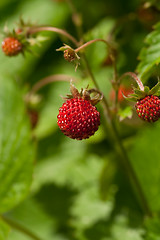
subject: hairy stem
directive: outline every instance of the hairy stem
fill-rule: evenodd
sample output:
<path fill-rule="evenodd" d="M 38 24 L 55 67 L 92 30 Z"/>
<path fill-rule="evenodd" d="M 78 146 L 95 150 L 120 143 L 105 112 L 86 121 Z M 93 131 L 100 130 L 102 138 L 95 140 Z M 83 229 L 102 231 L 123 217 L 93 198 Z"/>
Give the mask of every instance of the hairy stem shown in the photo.
<path fill-rule="evenodd" d="M 73 42 L 75 46 L 79 46 L 79 44 L 77 40 L 71 35 L 69 33 L 62 29 L 50 26 L 42 26 L 38 27 L 32 27 L 28 30 L 28 34 L 32 34 L 44 31 L 49 31 L 57 33 L 62 35 L 66 37 L 71 41 Z"/>
<path fill-rule="evenodd" d="M 26 228 L 18 223 L 5 216 L 4 216 L 2 217 L 5 222 L 7 223 L 12 227 L 25 235 L 26 235 L 34 240 L 43 240 L 37 236 L 31 231 Z"/>
<path fill-rule="evenodd" d="M 131 72 L 127 72 L 125 73 L 119 78 L 119 82 L 126 76 L 130 76 L 131 78 L 135 80 L 139 87 L 141 91 L 144 91 L 144 87 L 143 84 L 139 78 L 135 73 Z"/>
<path fill-rule="evenodd" d="M 56 75 L 52 75 L 42 79 L 39 81 L 34 85 L 33 86 L 28 95 L 31 95 L 35 93 L 41 89 L 43 87 L 51 83 L 58 81 L 68 81 L 68 82 L 72 80 L 75 81 L 79 80 L 74 77 L 69 75 L 61 74 L 54 74 Z"/>
<path fill-rule="evenodd" d="M 93 43 L 98 42 L 104 42 L 109 48 L 110 46 L 110 45 L 106 40 L 102 39 L 94 39 L 92 40 L 91 40 L 85 43 L 76 49 L 75 50 L 76 54 L 77 53 L 81 50 L 90 45 Z"/>

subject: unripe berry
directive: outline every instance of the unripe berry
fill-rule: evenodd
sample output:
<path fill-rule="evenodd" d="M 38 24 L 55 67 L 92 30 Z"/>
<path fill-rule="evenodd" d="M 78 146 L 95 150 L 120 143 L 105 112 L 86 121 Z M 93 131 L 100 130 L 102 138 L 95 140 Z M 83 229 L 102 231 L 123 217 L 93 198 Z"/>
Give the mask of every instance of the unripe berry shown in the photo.
<path fill-rule="evenodd" d="M 77 59 L 76 54 L 77 53 L 73 52 L 75 51 L 70 48 L 69 48 L 65 50 L 64 51 L 64 56 L 65 60 L 68 60 L 66 61 L 71 62 Z"/>

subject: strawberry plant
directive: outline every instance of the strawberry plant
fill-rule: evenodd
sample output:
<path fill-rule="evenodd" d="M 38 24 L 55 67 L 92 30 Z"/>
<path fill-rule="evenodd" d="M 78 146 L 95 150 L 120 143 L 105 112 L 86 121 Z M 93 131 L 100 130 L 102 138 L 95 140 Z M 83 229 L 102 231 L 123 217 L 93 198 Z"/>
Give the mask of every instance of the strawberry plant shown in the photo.
<path fill-rule="evenodd" d="M 1 0 L 0 5 L 1 21 L 0 92 L 0 240 L 49 240 L 53 239 L 60 240 L 160 240 L 160 166 L 159 151 L 160 113 L 160 52 L 159 48 L 160 30 L 160 6 L 159 1 L 147 0 L 136 1 L 114 0 L 89 1 L 67 0 L 44 0 L 21 1 Z"/>

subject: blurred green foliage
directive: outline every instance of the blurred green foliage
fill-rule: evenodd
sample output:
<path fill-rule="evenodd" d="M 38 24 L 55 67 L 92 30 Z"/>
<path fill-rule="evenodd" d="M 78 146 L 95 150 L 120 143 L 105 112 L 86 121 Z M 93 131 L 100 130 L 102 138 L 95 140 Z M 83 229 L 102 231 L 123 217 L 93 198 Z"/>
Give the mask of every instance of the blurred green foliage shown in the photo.
<path fill-rule="evenodd" d="M 32 239 L 57 240 L 160 240 L 160 234 L 160 174 L 159 139 L 160 123 L 152 124 L 144 124 L 139 120 L 134 111 L 131 119 L 126 119 L 126 116 L 131 115 L 131 106 L 126 101 L 120 104 L 120 118 L 124 120 L 117 123 L 117 127 L 141 186 L 148 204 L 153 214 L 153 218 L 147 218 L 142 210 L 140 201 L 128 179 L 127 175 L 120 163 L 119 155 L 115 151 L 115 142 L 111 141 L 110 134 L 107 128 L 100 103 L 97 107 L 101 113 L 101 125 L 97 133 L 89 139 L 84 141 L 79 141 L 68 139 L 59 131 L 56 121 L 58 109 L 63 102 L 60 95 L 64 96 L 69 93 L 69 83 L 57 82 L 50 84 L 39 91 L 42 100 L 36 109 L 39 117 L 36 129 L 31 129 L 24 100 L 24 96 L 37 81 L 53 74 L 68 74 L 79 79 L 75 84 L 79 88 L 94 85 L 88 76 L 83 59 L 76 73 L 74 65 L 65 61 L 61 52 L 55 50 L 64 44 L 71 44 L 66 38 L 53 33 L 42 33 L 43 36 L 49 36 L 49 40 L 45 41 L 39 46 L 33 47 L 34 54 L 26 53 L 24 57 L 8 58 L 0 51 L 0 189 L 0 212 L 2 213 L 0 221 L 0 240 L 28 240 Z M 110 39 L 116 50 L 116 63 L 119 76 L 125 72 L 137 70 L 145 84 L 153 86 L 159 75 L 159 45 L 160 33 L 159 29 L 160 13 L 159 1 L 121 0 L 88 0 L 72 1 L 82 18 L 83 36 L 86 41 L 97 38 Z M 0 26 L 2 31 L 5 24 L 12 30 L 20 16 L 37 24 L 50 25 L 60 28 L 65 29 L 75 37 L 78 37 L 72 18 L 71 10 L 65 1 L 44 0 L 0 0 Z M 111 80 L 113 79 L 114 69 L 108 57 L 108 50 L 105 44 L 98 42 L 86 48 L 85 53 L 98 84 L 113 108 L 113 100 L 110 94 L 112 87 Z M 38 238 L 24 234 L 29 231 Z M 155 31 L 151 28 L 156 24 Z"/>

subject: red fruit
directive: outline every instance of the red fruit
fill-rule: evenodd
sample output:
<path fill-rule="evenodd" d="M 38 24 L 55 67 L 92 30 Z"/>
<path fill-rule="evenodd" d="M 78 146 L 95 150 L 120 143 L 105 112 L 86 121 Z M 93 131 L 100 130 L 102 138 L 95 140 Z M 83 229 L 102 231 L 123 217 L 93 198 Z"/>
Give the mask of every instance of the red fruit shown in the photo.
<path fill-rule="evenodd" d="M 139 117 L 144 120 L 148 122 L 153 122 L 157 121 L 160 117 L 160 100 L 157 96 L 151 95 L 149 95 L 142 99 L 138 100 L 135 106 Z"/>
<path fill-rule="evenodd" d="M 5 55 L 10 56 L 15 56 L 22 52 L 23 46 L 21 42 L 17 39 L 13 37 L 8 37 L 4 39 L 2 43 L 2 49 L 5 54 Z"/>
<path fill-rule="evenodd" d="M 132 91 L 131 87 L 129 87 L 121 85 L 118 91 L 118 100 L 119 102 L 123 102 L 125 98 L 123 97 L 125 96 L 129 96 L 128 95 L 133 93 L 133 89 Z M 110 93 L 110 98 L 111 100 L 115 100 L 115 91 L 112 89 Z M 123 95 L 124 93 L 124 96 Z"/>
<path fill-rule="evenodd" d="M 57 116 L 58 120 L 57 122 L 60 129 L 65 135 L 73 139 L 81 140 L 84 139 L 88 138 L 93 135 L 97 131 L 100 124 L 100 114 L 97 110 L 96 107 L 91 104 L 88 100 L 84 100 L 83 98 L 73 98 L 66 101 L 59 110 L 59 115 Z"/>

